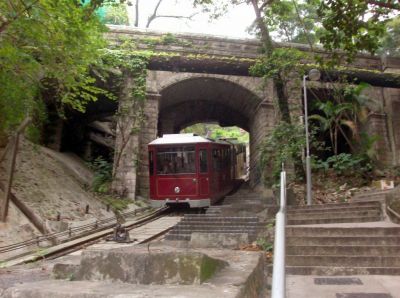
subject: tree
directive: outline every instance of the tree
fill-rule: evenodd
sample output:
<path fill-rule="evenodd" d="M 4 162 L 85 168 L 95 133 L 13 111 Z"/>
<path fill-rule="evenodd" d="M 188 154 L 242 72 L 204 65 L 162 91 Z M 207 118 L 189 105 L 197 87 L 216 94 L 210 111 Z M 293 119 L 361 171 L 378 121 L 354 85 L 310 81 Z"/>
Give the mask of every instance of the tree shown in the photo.
<path fill-rule="evenodd" d="M 183 14 L 172 14 L 160 13 L 160 8 L 165 0 L 157 0 L 154 2 L 154 6 L 151 12 L 147 17 L 145 24 L 141 25 L 142 24 L 141 19 L 142 21 L 141 12 L 141 4 L 140 0 L 135 0 L 134 8 L 135 6 L 133 21 L 130 21 L 130 25 L 137 27 L 142 27 L 149 28 L 152 22 L 158 19 L 164 18 L 173 19 L 188 20 L 192 20 L 194 16 L 196 16 L 199 12 L 192 13 L 187 15 Z M 132 4 L 129 0 L 127 3 L 128 6 L 132 6 Z M 179 5 L 178 0 L 174 2 Z"/>
<path fill-rule="evenodd" d="M 325 102 L 318 102 L 317 105 L 319 109 L 324 115 L 312 115 L 308 118 L 316 120 L 320 123 L 323 131 L 329 131 L 330 138 L 333 149 L 334 155 L 338 155 L 338 134 L 342 133 L 345 138 L 347 137 L 345 133 L 341 130 L 341 126 L 348 125 L 352 127 L 343 117 L 345 110 L 350 111 L 352 106 L 348 103 L 336 103 L 333 101 L 329 100 Z"/>
<path fill-rule="evenodd" d="M 101 54 L 97 51 L 106 44 L 103 38 L 104 27 L 95 14 L 95 10 L 105 3 L 111 3 L 111 0 L 93 0 L 85 4 L 81 1 L 61 0 L 57 1 L 47 0 L 15 0 L 0 1 L 0 76 L 0 112 L 2 116 L 0 124 L 0 131 L 10 131 L 28 115 L 32 115 L 36 121 L 45 117 L 45 104 L 54 106 L 62 114 L 65 107 L 69 107 L 81 111 L 85 109 L 86 103 L 97 99 L 97 95 L 104 91 L 94 86 L 95 79 L 90 76 L 89 67 L 98 63 Z"/>
<path fill-rule="evenodd" d="M 382 46 L 380 50 L 381 53 L 392 56 L 400 56 L 400 16 L 398 16 L 386 23 L 386 33 L 383 38 L 382 41 Z"/>
<path fill-rule="evenodd" d="M 298 3 L 292 0 L 273 1 L 270 6 L 266 7 L 265 11 L 266 19 L 266 23 L 270 28 L 272 35 L 277 36 L 282 41 L 314 45 L 318 40 L 318 32 L 320 28 L 318 25 L 317 9 L 319 1 L 317 0 L 310 0 L 306 2 L 302 2 Z"/>
<path fill-rule="evenodd" d="M 127 8 L 124 4 L 117 3 L 117 4 L 105 6 L 104 8 L 105 10 L 104 16 L 102 19 L 103 22 L 107 24 L 120 25 L 129 25 L 129 21 L 127 12 Z"/>
<path fill-rule="evenodd" d="M 399 10 L 399 5 L 391 1 L 376 1 L 354 0 L 322 0 L 318 12 L 324 30 L 320 38 L 320 40 L 324 47 L 331 55 L 333 59 L 332 62 L 335 65 L 344 58 L 347 62 L 351 62 L 357 53 L 363 51 L 371 53 L 375 53 L 378 49 L 380 45 L 380 40 L 385 31 L 385 20 L 389 19 L 393 10 Z"/>

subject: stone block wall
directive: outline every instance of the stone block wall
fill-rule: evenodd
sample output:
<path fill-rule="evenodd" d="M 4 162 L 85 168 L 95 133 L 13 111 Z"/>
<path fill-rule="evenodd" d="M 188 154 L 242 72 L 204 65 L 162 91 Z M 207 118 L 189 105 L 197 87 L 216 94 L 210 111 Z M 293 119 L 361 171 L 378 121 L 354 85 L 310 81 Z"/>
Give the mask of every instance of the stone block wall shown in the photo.
<path fill-rule="evenodd" d="M 139 136 L 132 131 L 137 124 L 137 120 L 134 116 L 136 107 L 132 103 L 131 91 L 134 83 L 131 77 L 127 76 L 123 85 L 123 89 L 119 99 L 119 105 L 117 119 L 116 138 L 114 156 L 114 169 L 113 167 L 114 178 L 112 184 L 112 188 L 118 195 L 134 199 L 136 192 L 137 161 L 139 149 Z"/>
<path fill-rule="evenodd" d="M 250 166 L 250 183 L 252 187 L 256 186 L 257 184 L 261 182 L 262 175 L 261 170 L 259 166 L 260 155 L 260 146 L 264 139 L 273 128 L 276 120 L 274 106 L 270 102 L 264 101 L 266 102 L 261 103 L 255 112 L 250 124 Z"/>
<path fill-rule="evenodd" d="M 391 165 L 400 165 L 400 89 L 388 88 L 384 88 L 383 92 L 385 105 L 384 106 L 385 113 L 387 116 L 387 131 L 388 137 L 390 141 L 390 149 L 392 153 L 392 158 Z"/>
<path fill-rule="evenodd" d="M 156 93 L 148 93 L 144 108 L 145 120 L 142 126 L 140 134 L 140 150 L 138 162 L 138 194 L 144 197 L 148 197 L 149 193 L 149 178 L 148 155 L 148 144 L 152 141 L 157 137 L 157 131 L 158 115 L 159 103 L 160 95 Z"/>
<path fill-rule="evenodd" d="M 374 144 L 377 155 L 378 162 L 384 165 L 390 165 L 392 162 L 392 154 L 390 145 L 389 140 L 387 127 L 386 122 L 387 124 L 387 118 L 386 114 L 382 113 L 371 113 L 368 118 L 365 129 L 369 136 L 374 136 L 374 135 L 379 137 L 375 144 Z"/>

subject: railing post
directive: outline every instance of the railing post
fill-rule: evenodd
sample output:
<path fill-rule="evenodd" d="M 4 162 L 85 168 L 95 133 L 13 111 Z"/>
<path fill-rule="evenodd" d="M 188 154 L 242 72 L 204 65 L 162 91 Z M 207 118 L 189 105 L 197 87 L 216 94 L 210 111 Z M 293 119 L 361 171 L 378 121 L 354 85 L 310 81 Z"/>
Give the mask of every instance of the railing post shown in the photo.
<path fill-rule="evenodd" d="M 285 263 L 285 237 L 286 215 L 286 173 L 284 170 L 281 172 L 280 189 L 280 208 L 276 216 L 275 232 L 274 247 L 273 268 L 272 285 L 272 298 L 285 298 L 286 294 Z"/>

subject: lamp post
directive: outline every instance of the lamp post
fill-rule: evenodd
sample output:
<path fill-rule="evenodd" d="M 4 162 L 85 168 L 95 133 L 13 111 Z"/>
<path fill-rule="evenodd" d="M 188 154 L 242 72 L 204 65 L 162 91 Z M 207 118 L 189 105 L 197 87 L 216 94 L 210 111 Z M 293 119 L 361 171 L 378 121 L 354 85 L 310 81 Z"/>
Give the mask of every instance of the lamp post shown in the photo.
<path fill-rule="evenodd" d="M 311 69 L 308 74 L 303 76 L 304 99 L 305 121 L 306 146 L 306 167 L 307 199 L 307 205 L 312 205 L 312 188 L 311 173 L 310 150 L 309 140 L 308 117 L 308 104 L 307 95 L 306 80 L 307 78 L 312 81 L 316 81 L 319 80 L 321 75 L 319 70 L 315 69 Z"/>

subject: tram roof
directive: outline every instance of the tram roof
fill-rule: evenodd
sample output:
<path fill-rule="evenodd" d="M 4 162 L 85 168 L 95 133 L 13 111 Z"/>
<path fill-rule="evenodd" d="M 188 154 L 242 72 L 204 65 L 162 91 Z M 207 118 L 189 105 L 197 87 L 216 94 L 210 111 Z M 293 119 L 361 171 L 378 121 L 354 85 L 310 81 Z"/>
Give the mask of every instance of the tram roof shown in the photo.
<path fill-rule="evenodd" d="M 215 140 L 205 138 L 192 133 L 187 133 L 183 134 L 164 134 L 161 138 L 157 138 L 157 139 L 149 143 L 149 145 L 156 145 L 183 144 L 204 143 L 212 143 L 225 144 L 229 144 L 228 142 L 217 140 L 219 141 L 213 141 Z"/>

